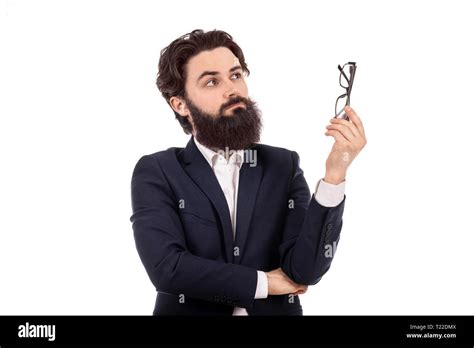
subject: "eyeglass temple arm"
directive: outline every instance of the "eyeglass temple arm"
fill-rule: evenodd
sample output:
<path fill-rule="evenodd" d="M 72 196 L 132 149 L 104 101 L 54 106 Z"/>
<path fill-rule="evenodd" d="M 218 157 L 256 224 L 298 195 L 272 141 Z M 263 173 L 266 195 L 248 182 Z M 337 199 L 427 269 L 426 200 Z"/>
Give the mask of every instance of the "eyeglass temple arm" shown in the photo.
<path fill-rule="evenodd" d="M 356 71 L 356 67 L 355 62 L 349 62 L 349 64 L 354 64 L 349 67 L 350 69 L 350 77 L 349 84 L 347 92 L 347 100 L 346 105 L 350 105 L 350 96 L 352 88 L 355 75 Z"/>
<path fill-rule="evenodd" d="M 338 69 L 339 69 L 341 74 L 345 77 L 348 82 L 351 80 L 346 76 L 346 75 L 343 69 L 344 68 L 340 66 L 342 65 L 338 65 Z"/>

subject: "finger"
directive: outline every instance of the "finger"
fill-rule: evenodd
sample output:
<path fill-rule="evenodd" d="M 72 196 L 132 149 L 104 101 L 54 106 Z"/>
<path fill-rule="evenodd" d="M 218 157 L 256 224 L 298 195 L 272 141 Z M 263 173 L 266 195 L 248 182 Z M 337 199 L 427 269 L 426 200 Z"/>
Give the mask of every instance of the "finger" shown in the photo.
<path fill-rule="evenodd" d="M 325 127 L 329 130 L 336 130 L 340 132 L 344 137 L 347 141 L 352 142 L 354 141 L 355 137 L 351 130 L 347 127 L 345 125 L 339 124 L 331 124 Z"/>
<path fill-rule="evenodd" d="M 339 119 L 333 118 L 330 120 L 331 124 L 338 124 L 343 125 L 349 128 L 354 135 L 355 137 L 350 139 L 351 143 L 357 145 L 357 144 L 361 144 L 362 148 L 366 142 L 365 137 L 365 136 L 361 134 L 355 125 L 355 124 L 349 121 L 343 119 Z"/>
<path fill-rule="evenodd" d="M 331 136 L 335 139 L 335 141 L 343 145 L 348 145 L 349 142 L 339 131 L 335 130 L 328 130 L 324 135 Z"/>
<path fill-rule="evenodd" d="M 365 131 L 361 120 L 353 108 L 346 106 L 345 110 L 347 115 L 349 118 L 355 125 L 361 134 L 365 136 Z"/>
<path fill-rule="evenodd" d="M 349 128 L 355 137 L 360 137 L 361 135 L 361 134 L 355 124 L 351 122 L 344 119 L 331 118 L 330 121 L 331 124 L 339 124 L 344 125 Z"/>

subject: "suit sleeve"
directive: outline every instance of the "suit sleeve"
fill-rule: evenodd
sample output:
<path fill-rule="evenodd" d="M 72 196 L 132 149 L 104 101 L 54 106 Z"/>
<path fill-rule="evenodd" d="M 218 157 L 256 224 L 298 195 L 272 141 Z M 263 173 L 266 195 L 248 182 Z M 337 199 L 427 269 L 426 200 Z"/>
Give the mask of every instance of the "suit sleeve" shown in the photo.
<path fill-rule="evenodd" d="M 147 154 L 139 160 L 135 167 L 131 181 L 132 213 L 131 219 L 136 247 L 142 262 L 150 279 L 157 291 L 174 294 L 182 294 L 186 297 L 195 298 L 238 307 L 251 308 L 253 304 L 257 282 L 257 271 L 249 267 L 207 259 L 193 255 L 186 248 L 185 237 L 178 211 L 178 202 L 173 193 L 161 168 L 158 159 Z"/>
<path fill-rule="evenodd" d="M 289 201 L 282 239 L 279 249 L 281 269 L 294 281 L 300 284 L 313 285 L 320 281 L 324 274 L 329 270 L 341 232 L 345 197 L 341 203 L 335 207 L 325 207 L 318 203 L 314 197 L 310 195 L 309 189 L 299 164 L 299 157 L 296 152 L 292 152 L 293 170 L 289 185 Z"/>

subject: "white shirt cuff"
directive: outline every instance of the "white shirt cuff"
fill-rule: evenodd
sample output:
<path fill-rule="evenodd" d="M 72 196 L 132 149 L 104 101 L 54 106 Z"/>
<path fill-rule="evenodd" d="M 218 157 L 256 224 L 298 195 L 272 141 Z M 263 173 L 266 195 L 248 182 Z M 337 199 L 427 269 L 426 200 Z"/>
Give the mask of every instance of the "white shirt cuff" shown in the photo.
<path fill-rule="evenodd" d="M 267 298 L 268 296 L 268 280 L 266 275 L 265 272 L 261 271 L 257 271 L 257 277 L 258 275 L 257 282 L 256 292 L 255 295 L 255 299 L 260 299 Z"/>
<path fill-rule="evenodd" d="M 345 180 L 341 183 L 336 185 L 325 182 L 322 178 L 317 183 L 314 197 L 317 202 L 321 205 L 327 207 L 334 207 L 338 205 L 342 202 L 344 198 L 345 188 Z"/>

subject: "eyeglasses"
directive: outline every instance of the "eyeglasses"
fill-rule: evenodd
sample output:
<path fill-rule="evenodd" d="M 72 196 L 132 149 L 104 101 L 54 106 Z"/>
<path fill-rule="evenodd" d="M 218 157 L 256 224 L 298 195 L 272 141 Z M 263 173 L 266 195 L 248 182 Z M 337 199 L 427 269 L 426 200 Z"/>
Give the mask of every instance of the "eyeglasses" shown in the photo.
<path fill-rule="evenodd" d="M 345 89 L 346 92 L 338 97 L 336 101 L 335 108 L 335 118 L 343 118 L 348 119 L 346 115 L 343 113 L 344 107 L 350 105 L 350 96 L 355 75 L 356 69 L 356 62 L 348 62 L 342 66 L 338 65 L 338 68 L 340 72 L 339 81 L 340 86 Z"/>

